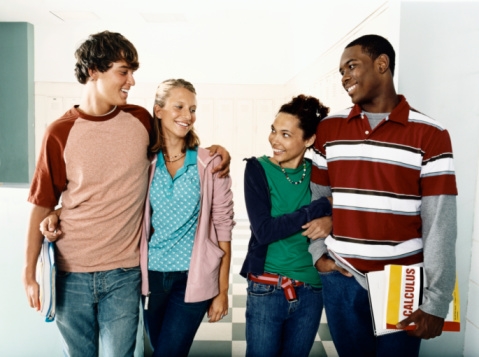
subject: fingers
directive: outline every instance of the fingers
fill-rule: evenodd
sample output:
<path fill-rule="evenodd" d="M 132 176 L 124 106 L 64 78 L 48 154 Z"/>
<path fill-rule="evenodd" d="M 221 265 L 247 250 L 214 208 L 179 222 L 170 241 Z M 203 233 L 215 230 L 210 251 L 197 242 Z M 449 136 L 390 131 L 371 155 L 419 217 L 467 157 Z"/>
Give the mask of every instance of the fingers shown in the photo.
<path fill-rule="evenodd" d="M 219 165 L 213 168 L 212 173 L 216 173 L 216 172 L 220 173 L 217 175 L 221 178 L 228 176 L 228 175 L 230 171 L 230 159 L 229 155 L 225 155 L 221 156 L 222 160 Z M 211 150 L 210 153 L 211 155 Z"/>
<path fill-rule="evenodd" d="M 60 236 L 62 233 L 60 229 L 59 228 L 58 216 L 56 214 L 52 214 L 45 218 L 40 224 L 39 229 L 43 236 L 48 240 L 52 242 L 56 241 Z"/>
<path fill-rule="evenodd" d="M 228 298 L 226 294 L 219 294 L 213 299 L 208 311 L 209 322 L 216 322 L 220 320 L 225 316 L 228 315 Z"/>
<path fill-rule="evenodd" d="M 48 240 L 48 241 L 53 242 L 57 241 L 60 237 L 62 233 L 62 231 L 58 229 L 52 232 L 48 231 L 43 232 L 44 237 Z"/>
<path fill-rule="evenodd" d="M 227 315 L 228 315 L 228 311 L 227 309 L 225 310 L 222 309 L 217 311 L 211 311 L 211 307 L 209 313 L 208 311 L 208 315 L 209 319 L 208 322 L 216 322 L 222 319 Z"/>
<path fill-rule="evenodd" d="M 329 258 L 325 255 L 324 254 L 321 258 L 316 261 L 315 265 L 316 269 L 320 272 L 325 273 L 333 271 L 338 271 L 343 275 L 347 277 L 352 277 L 353 275 L 345 269 L 337 265 L 333 260 Z"/>
<path fill-rule="evenodd" d="M 323 230 L 319 228 L 312 226 L 311 226 L 305 230 L 302 234 L 302 235 L 311 239 L 314 240 L 322 238 L 326 238 L 328 234 Z"/>
<path fill-rule="evenodd" d="M 217 145 L 212 145 L 208 147 L 205 148 L 210 151 L 209 152 L 210 156 L 213 156 L 217 151 L 219 146 Z"/>
<path fill-rule="evenodd" d="M 304 236 L 314 240 L 320 237 L 321 230 L 316 227 L 309 222 L 301 227 L 306 230 L 301 234 Z"/>
<path fill-rule="evenodd" d="M 409 317 L 405 319 L 396 324 L 396 328 L 401 329 L 403 329 L 410 325 L 412 322 Z"/>
<path fill-rule="evenodd" d="M 302 235 L 314 240 L 320 238 L 326 238 L 331 231 L 332 225 L 332 221 L 331 217 L 320 217 L 322 218 L 317 218 L 309 222 L 301 227 L 305 230 Z"/>
<path fill-rule="evenodd" d="M 224 166 L 222 161 L 220 164 L 212 169 L 212 172 L 213 174 L 218 172 L 219 174 L 217 175 L 221 178 L 227 177 L 230 171 L 229 167 L 229 163 L 228 166 Z"/>
<path fill-rule="evenodd" d="M 48 231 L 54 232 L 57 229 L 58 221 L 54 222 L 50 219 L 48 221 L 48 226 L 47 224 Z"/>
<path fill-rule="evenodd" d="M 338 271 L 343 275 L 347 277 L 352 277 L 353 275 L 345 269 L 336 265 Z"/>
<path fill-rule="evenodd" d="M 219 145 L 211 145 L 211 146 L 207 148 L 209 150 L 210 156 L 216 154 L 220 155 L 222 160 L 220 164 L 212 169 L 212 173 L 217 173 L 220 178 L 227 177 L 230 171 L 230 166 L 231 158 L 227 150 L 221 146 Z"/>
<path fill-rule="evenodd" d="M 316 261 L 315 266 L 318 271 L 321 272 L 325 273 L 326 272 L 330 272 L 334 270 L 338 270 L 334 267 L 337 267 L 333 260 L 329 258 L 325 255 L 324 254 L 321 258 Z"/>
<path fill-rule="evenodd" d="M 436 337 L 441 335 L 444 322 L 444 319 L 427 313 L 419 309 L 414 311 L 411 315 L 397 324 L 396 328 L 408 330 L 408 335 L 424 339 L 428 339 Z"/>
<path fill-rule="evenodd" d="M 40 310 L 39 289 L 38 285 L 36 282 L 31 285 L 26 286 L 27 300 L 31 308 L 35 308 L 37 311 Z"/>

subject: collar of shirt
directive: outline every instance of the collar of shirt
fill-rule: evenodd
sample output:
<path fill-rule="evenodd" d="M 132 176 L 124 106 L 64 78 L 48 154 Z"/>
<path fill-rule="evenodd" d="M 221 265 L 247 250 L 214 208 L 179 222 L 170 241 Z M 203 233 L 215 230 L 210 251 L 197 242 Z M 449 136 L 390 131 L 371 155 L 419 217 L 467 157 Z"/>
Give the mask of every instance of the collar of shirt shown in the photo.
<path fill-rule="evenodd" d="M 196 148 L 186 150 L 186 153 L 183 167 L 187 167 L 191 165 L 196 165 L 197 163 L 197 147 L 194 147 Z M 165 167 L 166 165 L 162 152 L 158 152 L 156 166 L 159 167 Z"/>
<path fill-rule="evenodd" d="M 391 121 L 396 122 L 403 125 L 407 125 L 409 118 L 409 112 L 411 108 L 403 95 L 398 95 L 400 101 L 390 114 L 388 120 Z M 360 118 L 361 114 L 363 111 L 357 103 L 352 109 L 349 114 L 347 118 L 348 122 L 356 118 Z"/>

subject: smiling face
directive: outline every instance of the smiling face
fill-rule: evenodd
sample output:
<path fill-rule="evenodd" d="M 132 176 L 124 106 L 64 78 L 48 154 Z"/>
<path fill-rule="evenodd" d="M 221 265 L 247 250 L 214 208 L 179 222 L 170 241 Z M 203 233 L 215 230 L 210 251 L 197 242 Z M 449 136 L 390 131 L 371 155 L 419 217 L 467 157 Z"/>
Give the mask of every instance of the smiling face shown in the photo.
<path fill-rule="evenodd" d="M 120 105 L 124 105 L 127 103 L 128 93 L 131 87 L 135 85 L 135 81 L 133 77 L 134 70 L 130 68 L 125 61 L 120 61 L 116 62 L 113 62 L 111 67 L 107 71 L 103 72 L 96 70 L 92 70 L 90 74 L 90 81 L 93 81 L 96 93 L 96 102 L 100 103 L 104 106 L 106 111 L 110 110 L 115 106 Z"/>
<path fill-rule="evenodd" d="M 380 73 L 383 69 L 382 63 L 383 57 L 379 57 L 374 61 L 370 56 L 363 52 L 361 46 L 357 45 L 345 49 L 341 57 L 339 70 L 342 77 L 342 85 L 348 93 L 353 103 L 358 104 L 367 111 L 368 106 L 373 106 L 382 93 L 383 87 Z"/>
<path fill-rule="evenodd" d="M 155 113 L 156 117 L 161 119 L 160 122 L 165 139 L 179 138 L 183 139 L 192 128 L 196 120 L 196 110 L 197 104 L 196 99 L 196 95 L 187 89 L 180 87 L 176 87 L 169 90 L 168 97 L 166 98 L 164 106 L 155 105 Z"/>
<path fill-rule="evenodd" d="M 296 116 L 289 114 L 280 112 L 277 115 L 271 127 L 271 132 L 269 136 L 269 141 L 273 149 L 273 160 L 285 168 L 297 168 L 302 162 L 306 149 L 314 143 L 315 135 L 308 139 L 303 139 L 304 132 L 299 127 L 299 120 Z"/>

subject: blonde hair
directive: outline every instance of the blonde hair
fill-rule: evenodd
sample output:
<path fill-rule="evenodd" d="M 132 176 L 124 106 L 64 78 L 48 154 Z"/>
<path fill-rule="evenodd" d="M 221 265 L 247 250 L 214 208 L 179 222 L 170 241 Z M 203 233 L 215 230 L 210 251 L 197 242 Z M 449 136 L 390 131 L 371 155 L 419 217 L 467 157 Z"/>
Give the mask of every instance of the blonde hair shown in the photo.
<path fill-rule="evenodd" d="M 158 87 L 155 96 L 155 101 L 154 106 L 157 105 L 162 108 L 164 107 L 172 89 L 177 88 L 184 88 L 196 95 L 196 91 L 193 85 L 189 82 L 183 79 L 169 79 L 162 82 Z M 166 154 L 165 142 L 161 124 L 160 123 L 161 118 L 158 118 L 155 113 L 155 108 L 153 108 L 153 133 L 152 142 L 150 150 L 151 152 L 155 153 L 161 150 Z M 187 149 L 192 149 L 200 145 L 200 140 L 193 127 L 191 129 L 187 134 L 184 141 L 182 152 L 186 152 Z"/>

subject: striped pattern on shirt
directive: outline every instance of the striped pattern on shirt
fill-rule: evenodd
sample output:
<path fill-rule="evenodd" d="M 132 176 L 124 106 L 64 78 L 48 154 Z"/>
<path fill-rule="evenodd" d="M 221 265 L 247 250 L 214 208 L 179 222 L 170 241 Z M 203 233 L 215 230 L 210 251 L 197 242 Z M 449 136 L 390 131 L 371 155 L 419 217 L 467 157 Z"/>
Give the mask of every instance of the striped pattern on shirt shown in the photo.
<path fill-rule="evenodd" d="M 422 248 L 421 197 L 436 195 L 457 195 L 452 149 L 449 134 L 441 124 L 416 111 L 409 106 L 404 97 L 400 96 L 401 100 L 397 107 L 372 130 L 368 120 L 357 106 L 326 118 L 319 124 L 313 159 L 312 183 L 331 187 L 333 196 L 333 237 L 327 240 L 328 250 L 343 262 L 348 263 L 360 272 L 379 270 L 386 264 L 414 264 L 422 261 Z"/>

